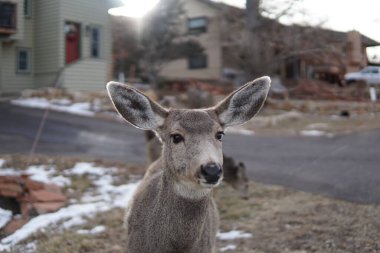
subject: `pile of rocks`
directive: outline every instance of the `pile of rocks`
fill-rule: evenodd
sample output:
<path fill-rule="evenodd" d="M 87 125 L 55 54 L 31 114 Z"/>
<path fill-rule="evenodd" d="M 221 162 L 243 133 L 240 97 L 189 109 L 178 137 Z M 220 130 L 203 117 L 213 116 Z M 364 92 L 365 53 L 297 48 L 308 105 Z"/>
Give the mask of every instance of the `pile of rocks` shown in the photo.
<path fill-rule="evenodd" d="M 46 184 L 32 180 L 26 175 L 22 175 L 20 176 L 0 176 L 0 208 L 12 211 L 13 215 L 13 219 L 8 222 L 3 228 L 0 228 L 0 234 L 10 234 L 25 224 L 29 219 L 38 215 L 56 211 L 66 205 L 67 198 L 63 193 L 61 188 L 53 184 Z"/>

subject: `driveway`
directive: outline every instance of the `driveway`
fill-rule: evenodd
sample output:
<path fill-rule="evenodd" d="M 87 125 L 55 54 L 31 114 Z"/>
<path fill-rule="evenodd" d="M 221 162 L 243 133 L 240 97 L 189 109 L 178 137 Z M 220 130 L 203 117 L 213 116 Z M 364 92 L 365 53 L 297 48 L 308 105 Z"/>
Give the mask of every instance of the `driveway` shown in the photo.
<path fill-rule="evenodd" d="M 351 201 L 363 203 L 380 203 L 380 130 L 366 133 L 333 137 L 310 137 L 248 136 L 232 134 L 227 134 L 224 140 L 224 149 L 226 153 L 245 163 L 250 177 L 259 182 L 282 185 L 301 190 L 330 196 Z M 36 152 L 43 154 L 97 158 L 135 163 L 144 163 L 146 154 L 143 133 L 123 122 L 119 122 L 88 118 L 56 112 L 50 112 Z M 0 103 L 0 154 L 19 153 L 28 153 L 42 117 L 43 111 L 12 106 L 6 103 Z"/>

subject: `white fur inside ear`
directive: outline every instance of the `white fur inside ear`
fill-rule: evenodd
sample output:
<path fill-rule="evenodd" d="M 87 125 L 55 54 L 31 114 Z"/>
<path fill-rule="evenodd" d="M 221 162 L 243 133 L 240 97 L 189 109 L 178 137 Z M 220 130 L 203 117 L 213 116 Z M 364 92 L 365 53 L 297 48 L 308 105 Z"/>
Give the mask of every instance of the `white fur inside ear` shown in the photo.
<path fill-rule="evenodd" d="M 268 93 L 270 86 L 270 77 L 262 77 L 244 86 L 234 94 L 232 96 L 229 100 L 227 109 L 219 114 L 219 118 L 222 124 L 226 127 L 243 124 L 250 119 L 260 110 L 264 103 Z"/>
<path fill-rule="evenodd" d="M 125 100 L 125 104 L 126 108 L 130 113 L 134 115 L 135 121 L 133 124 L 140 128 L 144 129 L 148 129 L 155 128 L 164 124 L 164 118 L 155 113 L 154 112 L 151 107 L 151 104 L 147 97 L 141 95 L 141 94 L 135 92 L 130 95 L 130 99 Z M 135 103 L 136 105 L 136 101 L 139 101 L 140 105 L 140 106 L 136 108 Z M 145 110 L 141 110 L 141 108 L 146 108 Z"/>
<path fill-rule="evenodd" d="M 144 95 L 135 89 L 126 85 L 113 82 L 107 83 L 107 89 L 110 97 L 115 107 L 121 116 L 127 121 L 134 126 L 146 130 L 153 130 L 164 124 L 165 119 L 164 115 L 168 112 Z"/>

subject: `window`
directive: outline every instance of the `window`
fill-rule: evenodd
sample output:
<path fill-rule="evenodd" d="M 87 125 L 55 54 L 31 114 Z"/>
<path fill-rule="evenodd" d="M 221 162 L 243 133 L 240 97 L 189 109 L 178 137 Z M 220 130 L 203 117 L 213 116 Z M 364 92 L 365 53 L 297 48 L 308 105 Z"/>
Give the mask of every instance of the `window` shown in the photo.
<path fill-rule="evenodd" d="M 16 4 L 12 3 L 4 2 L 0 2 L 0 31 L 3 31 L 3 29 L 16 29 Z"/>
<path fill-rule="evenodd" d="M 200 17 L 196 18 L 192 18 L 188 19 L 188 29 L 189 33 L 195 33 L 195 34 L 199 33 L 203 33 L 207 32 L 207 19 L 203 17 Z"/>
<path fill-rule="evenodd" d="M 207 68 L 207 56 L 203 54 L 198 55 L 192 56 L 188 58 L 188 68 L 191 69 L 200 69 Z"/>
<path fill-rule="evenodd" d="M 31 17 L 32 15 L 32 0 L 24 0 L 24 13 L 25 17 Z"/>
<path fill-rule="evenodd" d="M 26 48 L 18 48 L 17 51 L 17 72 L 20 73 L 30 73 L 30 50 Z"/>
<path fill-rule="evenodd" d="M 91 38 L 90 53 L 91 57 L 96 58 L 100 58 L 100 28 L 98 27 L 91 27 Z"/>

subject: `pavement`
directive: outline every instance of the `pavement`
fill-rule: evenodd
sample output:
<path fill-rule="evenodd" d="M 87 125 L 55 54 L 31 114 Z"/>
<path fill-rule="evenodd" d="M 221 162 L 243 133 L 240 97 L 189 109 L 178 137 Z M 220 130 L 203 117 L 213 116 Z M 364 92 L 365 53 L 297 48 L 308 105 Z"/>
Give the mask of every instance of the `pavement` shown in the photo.
<path fill-rule="evenodd" d="M 331 137 L 271 136 L 250 136 L 234 134 L 227 134 L 223 141 L 225 153 L 245 163 L 250 177 L 256 181 L 269 184 L 283 185 L 291 188 L 360 203 L 373 203 L 380 204 L 380 130 L 364 133 Z M 96 158 L 142 164 L 146 161 L 146 155 L 143 131 L 134 128 L 123 122 L 77 116 L 58 112 L 50 112 L 36 152 L 40 154 Z M 21 153 L 28 153 L 30 149 L 44 111 L 13 106 L 6 103 L 0 103 L 0 154 Z"/>

